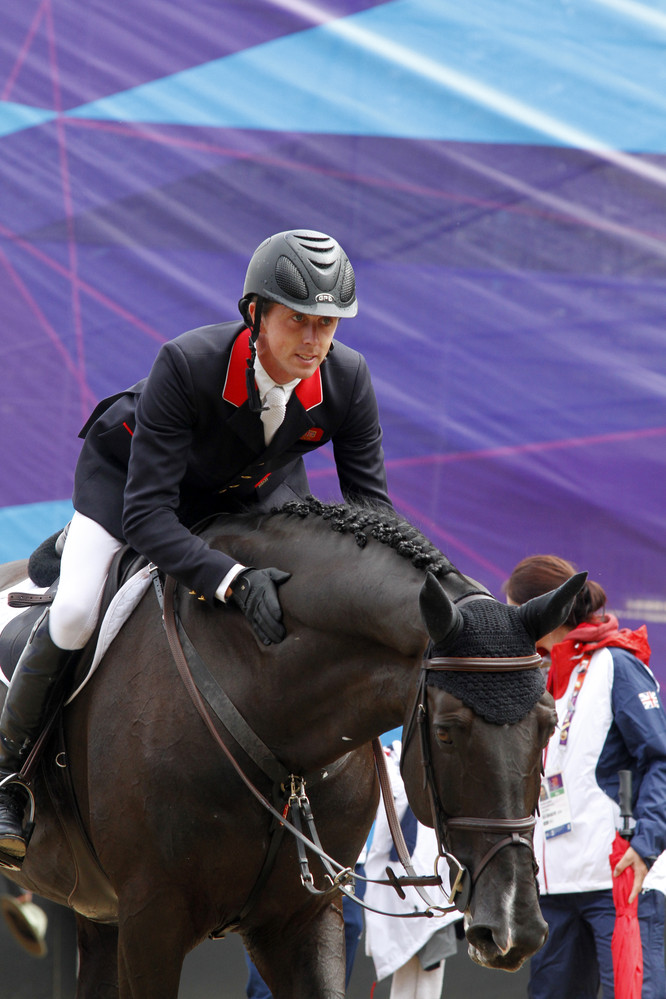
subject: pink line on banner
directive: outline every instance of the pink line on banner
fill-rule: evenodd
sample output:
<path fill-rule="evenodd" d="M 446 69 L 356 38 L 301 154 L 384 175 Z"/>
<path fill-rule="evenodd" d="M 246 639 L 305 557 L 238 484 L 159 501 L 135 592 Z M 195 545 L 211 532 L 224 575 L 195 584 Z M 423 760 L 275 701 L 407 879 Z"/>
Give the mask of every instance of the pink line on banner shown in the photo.
<path fill-rule="evenodd" d="M 540 442 L 529 442 L 522 444 L 501 446 L 473 451 L 462 451 L 445 454 L 429 454 L 421 456 L 387 459 L 385 465 L 387 469 L 396 469 L 420 466 L 434 466 L 465 461 L 490 459 L 528 453 L 535 453 L 597 445 L 666 436 L 666 426 L 653 428 L 644 428 L 636 430 L 618 431 L 605 434 Z M 308 479 L 326 478 L 335 474 L 334 468 L 308 471 Z"/>
<path fill-rule="evenodd" d="M 424 515 L 422 511 L 396 494 L 393 489 L 391 497 L 395 502 L 396 508 L 412 521 L 417 520 L 423 529 L 427 529 L 430 540 L 437 537 L 438 543 L 442 541 L 466 555 L 479 565 L 503 580 L 508 575 L 505 571 L 487 559 L 474 549 L 467 545 L 454 535 L 446 531 L 428 517 Z"/>
<path fill-rule="evenodd" d="M 543 442 L 536 442 L 442 455 L 434 454 L 398 459 L 390 459 L 385 462 L 387 469 L 395 469 L 418 466 L 438 465 L 478 459 L 492 459 L 527 453 L 535 453 L 649 438 L 666 436 L 666 426 L 628 431 L 619 431 L 605 434 Z M 433 535 L 459 551 L 502 580 L 508 575 L 505 571 L 425 516 L 422 511 L 397 494 L 394 488 L 389 492 L 396 505 L 409 519 L 416 519 Z M 335 468 L 308 471 L 308 480 L 327 479 L 336 474 Z"/>
<path fill-rule="evenodd" d="M 462 461 L 512 456 L 523 453 L 540 452 L 590 446 L 602 444 L 664 436 L 666 435 L 666 426 L 653 428 L 643 428 L 636 430 L 619 431 L 603 434 L 541 442 L 532 442 L 516 445 L 509 445 L 473 451 L 464 451 L 447 454 L 435 454 L 386 460 L 386 468 L 400 468 L 424 465 L 440 465 Z"/>
<path fill-rule="evenodd" d="M 81 304 L 79 287 L 76 279 L 78 272 L 78 257 L 74 221 L 74 214 L 66 136 L 62 115 L 62 105 L 54 21 L 52 6 L 50 1 L 47 8 L 47 30 L 50 68 L 54 100 L 54 108 L 57 113 L 56 124 L 63 201 L 67 232 L 68 252 L 70 271 L 74 278 L 71 282 L 71 298 L 75 338 L 77 350 L 77 359 L 81 376 L 85 378 L 85 350 Z M 81 399 L 82 417 L 87 416 L 87 408 Z"/>
<path fill-rule="evenodd" d="M 68 280 L 75 282 L 80 289 L 88 295 L 159 343 L 165 342 L 166 338 L 154 328 L 120 305 L 79 277 L 75 275 L 58 261 L 51 257 L 38 247 L 19 236 L 10 230 L 0 222 L 0 235 L 37 259 Z"/>
<path fill-rule="evenodd" d="M 61 356 L 68 370 L 78 382 L 81 398 L 87 408 L 94 404 L 96 400 L 81 371 L 75 364 L 61 339 L 46 317 L 20 277 L 11 264 L 4 252 L 0 248 L 0 258 L 7 272 L 17 288 L 21 296 L 37 318 L 48 338 Z"/>
<path fill-rule="evenodd" d="M 21 48 L 5 85 L 0 96 L 0 100 L 8 100 L 12 89 L 27 54 L 29 50 L 40 21 L 45 10 L 48 6 L 50 0 L 44 0 L 38 8 L 28 29 L 24 42 Z"/>
<path fill-rule="evenodd" d="M 397 510 L 411 521 L 416 520 L 433 535 L 472 559 L 478 564 L 503 580 L 508 575 L 505 571 L 486 559 L 459 539 L 442 528 L 428 517 L 419 509 L 397 494 L 395 490 L 391 489 L 390 494 Z M 330 469 L 308 470 L 308 480 L 311 481 L 331 478 L 337 474 L 335 468 Z"/>
<path fill-rule="evenodd" d="M 132 125 L 81 118 L 67 118 L 67 125 L 122 134 L 132 138 L 157 142 L 163 145 L 187 148 L 222 156 L 280 167 L 296 172 L 303 172 L 345 180 L 371 187 L 406 192 L 433 199 L 471 205 L 483 209 L 498 210 L 527 217 L 569 222 L 590 229 L 617 234 L 617 224 L 603 219 L 579 218 L 575 212 L 536 209 L 528 205 L 514 203 L 517 196 L 523 200 L 527 195 L 512 193 L 510 201 L 465 196 L 417 184 L 392 180 L 312 165 L 265 154 L 257 154 L 223 146 L 166 134 L 141 122 Z M 628 234 L 663 239 L 664 231 L 640 230 L 623 221 L 622 228 Z M 196 128 L 183 122 L 179 127 Z"/>

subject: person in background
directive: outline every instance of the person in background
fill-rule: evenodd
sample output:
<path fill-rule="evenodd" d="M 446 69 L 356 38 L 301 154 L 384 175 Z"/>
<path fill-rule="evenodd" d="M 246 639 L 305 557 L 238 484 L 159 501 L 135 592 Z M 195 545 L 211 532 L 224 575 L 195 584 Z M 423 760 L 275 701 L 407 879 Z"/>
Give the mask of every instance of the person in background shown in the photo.
<path fill-rule="evenodd" d="M 529 999 L 596 999 L 601 981 L 604 999 L 625 999 L 615 990 L 611 944 L 616 919 L 611 880 L 629 867 L 634 874 L 630 902 L 637 897 L 643 957 L 643 999 L 664 999 L 666 992 L 664 969 L 664 895 L 658 890 L 643 891 L 649 870 L 666 846 L 666 719 L 656 680 L 649 668 L 650 650 L 645 625 L 634 631 L 619 628 L 617 619 L 604 611 L 607 596 L 598 582 L 588 580 L 578 595 L 566 623 L 539 641 L 539 651 L 551 657 L 546 686 L 555 700 L 559 723 L 545 750 L 540 813 L 535 835 L 535 852 L 539 866 L 540 904 L 549 928 L 549 939 L 530 962 Z M 571 563 L 554 555 L 536 555 L 520 561 L 503 587 L 509 603 L 521 604 L 563 583 L 577 571 Z M 608 858 L 620 823 L 618 799 L 620 769 L 632 771 L 635 830 L 630 844 L 612 872 Z"/>
<path fill-rule="evenodd" d="M 455 923 L 461 920 L 461 914 L 455 911 L 441 917 L 425 918 L 399 918 L 400 913 L 422 911 L 426 906 L 414 887 L 406 887 L 403 901 L 391 887 L 367 883 L 364 902 L 381 912 L 364 911 L 366 953 L 373 959 L 378 982 L 391 975 L 390 999 L 441 999 L 446 958 L 454 955 L 457 950 Z M 408 803 L 399 768 L 401 742 L 397 740 L 385 749 L 388 770 L 394 797 L 396 810 L 416 874 L 432 874 L 438 850 L 435 832 L 418 822 Z M 366 860 L 366 874 L 368 878 L 386 880 L 386 865 L 397 865 L 396 875 L 402 873 L 391 835 L 384 807 L 380 802 L 371 843 Z M 444 897 L 438 890 L 436 902 L 446 905 Z"/>
<path fill-rule="evenodd" d="M 0 894 L 0 912 L 13 939 L 32 957 L 42 958 L 48 953 L 45 939 L 48 922 L 47 914 L 34 900 L 32 892 L 17 890 L 16 886 L 3 876 L 0 876 L 0 887 L 6 885 L 6 891 Z"/>

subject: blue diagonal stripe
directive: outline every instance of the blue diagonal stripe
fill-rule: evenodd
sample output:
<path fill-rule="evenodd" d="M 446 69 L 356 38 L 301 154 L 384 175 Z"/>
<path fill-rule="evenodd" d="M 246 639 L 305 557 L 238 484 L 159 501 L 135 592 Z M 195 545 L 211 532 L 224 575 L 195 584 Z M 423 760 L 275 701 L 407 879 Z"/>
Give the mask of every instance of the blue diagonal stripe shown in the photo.
<path fill-rule="evenodd" d="M 566 2 L 535 0 L 478 0 L 473 4 L 461 4 L 456 0 L 399 0 L 284 37 L 71 110 L 78 117 L 222 127 L 477 141 L 530 142 L 653 151 L 666 151 L 666 17 L 658 0 L 640 4 L 630 0 L 570 0 Z"/>
<path fill-rule="evenodd" d="M 7 101 L 0 101 L 0 137 L 41 124 L 54 118 L 56 113 L 50 110 Z"/>

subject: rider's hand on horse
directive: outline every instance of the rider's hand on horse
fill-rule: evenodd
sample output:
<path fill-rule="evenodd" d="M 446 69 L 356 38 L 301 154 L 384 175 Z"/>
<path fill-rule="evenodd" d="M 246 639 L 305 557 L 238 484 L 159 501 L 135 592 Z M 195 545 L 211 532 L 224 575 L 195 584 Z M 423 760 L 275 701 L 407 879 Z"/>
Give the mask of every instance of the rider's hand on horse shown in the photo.
<path fill-rule="evenodd" d="M 240 608 L 249 621 L 255 633 L 264 645 L 281 642 L 287 633 L 282 622 L 282 612 L 276 588 L 290 578 L 290 574 L 273 567 L 265 569 L 246 568 L 234 579 L 230 587 L 231 591 L 230 601 Z"/>

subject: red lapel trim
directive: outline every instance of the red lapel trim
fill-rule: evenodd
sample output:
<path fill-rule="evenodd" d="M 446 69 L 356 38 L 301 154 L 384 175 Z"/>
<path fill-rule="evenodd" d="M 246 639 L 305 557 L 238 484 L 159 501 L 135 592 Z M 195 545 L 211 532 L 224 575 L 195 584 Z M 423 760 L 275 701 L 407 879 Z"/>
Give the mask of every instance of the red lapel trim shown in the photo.
<path fill-rule="evenodd" d="M 239 408 L 247 399 L 246 376 L 247 360 L 250 356 L 250 335 L 248 330 L 244 330 L 239 334 L 234 343 L 231 351 L 223 393 L 223 399 Z"/>
<path fill-rule="evenodd" d="M 300 381 L 294 391 L 306 411 L 307 411 L 321 404 L 323 400 L 323 388 L 320 369 L 317 368 L 316 372 L 307 379 Z"/>
<path fill-rule="evenodd" d="M 230 357 L 222 395 L 225 400 L 238 408 L 247 400 L 246 376 L 247 361 L 250 356 L 250 332 L 246 330 L 241 332 L 234 342 Z M 322 403 L 323 399 L 323 389 L 320 368 L 310 378 L 300 381 L 294 391 L 306 411 Z"/>

